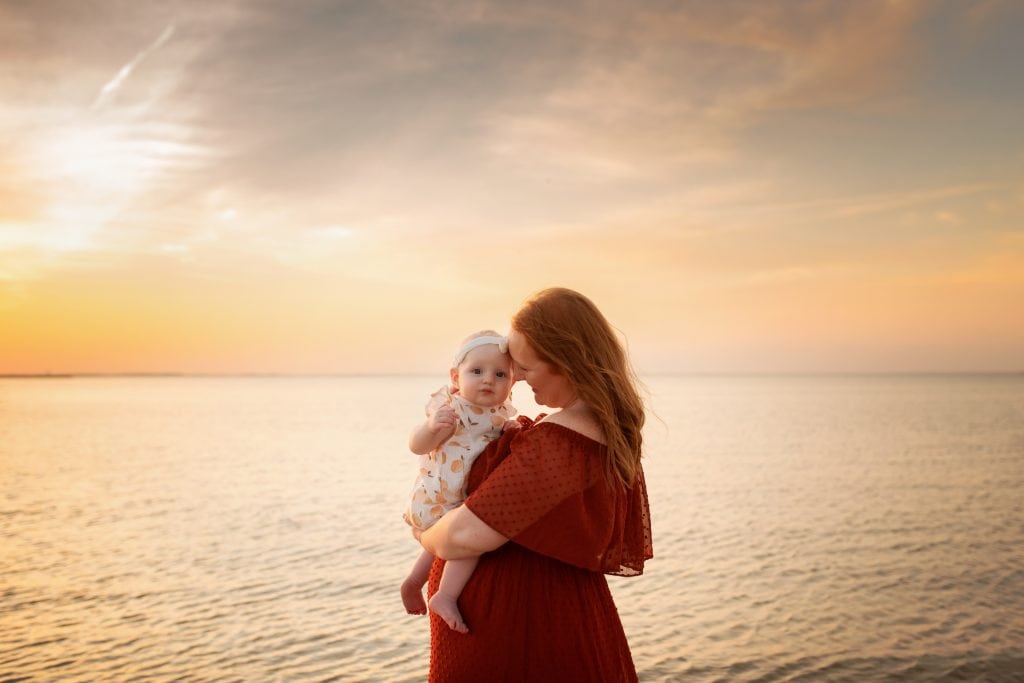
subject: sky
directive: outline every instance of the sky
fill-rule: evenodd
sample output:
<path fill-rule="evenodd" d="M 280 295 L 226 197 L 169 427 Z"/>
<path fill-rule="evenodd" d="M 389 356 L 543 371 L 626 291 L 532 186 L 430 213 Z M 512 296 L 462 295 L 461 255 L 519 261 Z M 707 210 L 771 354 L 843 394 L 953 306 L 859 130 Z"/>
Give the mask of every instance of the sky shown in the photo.
<path fill-rule="evenodd" d="M 1024 372 L 1024 7 L 1014 0 L 859 0 L 564 2 L 511 1 L 187 2 L 0 0 L 0 373 L 194 372 L 199 373 L 446 373 L 448 359 L 464 335 L 486 327 L 504 331 L 520 302 L 544 286 L 570 286 L 588 295 L 622 333 L 640 374 L 671 372 Z"/>

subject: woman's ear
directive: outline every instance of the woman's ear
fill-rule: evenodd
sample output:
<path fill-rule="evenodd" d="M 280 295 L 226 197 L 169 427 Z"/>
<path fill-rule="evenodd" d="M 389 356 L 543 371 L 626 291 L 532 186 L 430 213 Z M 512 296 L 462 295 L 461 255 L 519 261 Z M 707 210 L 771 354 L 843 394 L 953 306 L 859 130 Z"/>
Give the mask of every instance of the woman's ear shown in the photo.
<path fill-rule="evenodd" d="M 458 368 L 450 368 L 450 374 L 451 384 L 454 389 L 457 390 L 459 389 L 458 376 Z"/>

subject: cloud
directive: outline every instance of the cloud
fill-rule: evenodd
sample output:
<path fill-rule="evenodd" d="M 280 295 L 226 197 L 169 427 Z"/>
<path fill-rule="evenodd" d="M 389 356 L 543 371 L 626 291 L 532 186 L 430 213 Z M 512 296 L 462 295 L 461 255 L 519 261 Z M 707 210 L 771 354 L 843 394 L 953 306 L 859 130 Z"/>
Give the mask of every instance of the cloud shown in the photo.
<path fill-rule="evenodd" d="M 1020 5 L 1012 0 L 977 0 L 974 2 L 965 4 L 960 10 L 966 19 L 965 25 L 973 32 L 979 31 L 987 24 L 1020 9 Z"/>
<path fill-rule="evenodd" d="M 819 3 L 690 3 L 664 8 L 587 5 L 598 12 L 565 5 L 559 12 L 526 11 L 517 28 L 539 30 L 535 22 L 550 22 L 563 44 L 554 72 L 534 71 L 527 98 L 509 97 L 489 119 L 492 151 L 501 156 L 601 180 L 656 176 L 671 168 L 720 164 L 740 157 L 742 133 L 771 111 L 825 107 L 871 106 L 878 97 L 892 96 L 902 77 L 912 48 L 911 32 L 928 9 L 926 3 L 908 2 Z M 471 21 L 478 24 L 492 18 L 492 12 L 475 12 Z"/>
<path fill-rule="evenodd" d="M 192 182 L 202 182 L 197 174 L 219 154 L 206 131 L 195 128 L 195 103 L 181 97 L 193 59 L 203 48 L 202 22 L 216 23 L 224 13 L 213 9 L 200 20 L 188 15 L 176 24 L 166 7 L 140 7 L 137 3 L 95 5 L 85 12 L 74 3 L 59 10 L 43 4 L 4 9 L 25 32 L 12 37 L 6 48 L 18 51 L 19 72 L 0 71 L 0 128 L 12 142 L 0 148 L 0 195 L 19 198 L 0 209 L 0 228 L 7 236 L 0 243 L 5 261 L 13 258 L 14 244 L 66 254 L 87 249 L 123 254 L 127 242 L 148 242 L 155 246 L 165 241 L 156 217 L 168 212 L 160 205 L 175 195 L 180 199 Z M 61 259 L 32 259 L 33 267 L 17 269 L 23 278 L 58 267 Z M 125 47 L 143 44 L 132 57 L 125 62 Z M 25 39 L 25 34 L 37 36 L 47 48 Z"/>
<path fill-rule="evenodd" d="M 123 83 L 140 64 L 153 52 L 158 49 L 171 38 L 175 29 L 173 24 L 166 28 L 157 39 L 143 50 L 132 60 L 118 71 L 117 75 L 103 86 L 91 108 L 96 109 L 104 105 L 121 87 Z"/>
<path fill-rule="evenodd" d="M 779 206 L 778 208 L 786 208 L 815 209 L 828 215 L 841 218 L 860 217 L 875 214 L 882 214 L 917 207 L 926 207 L 933 206 L 940 200 L 969 197 L 1004 188 L 994 183 L 974 184 L 927 188 L 893 192 L 874 193 L 824 199 Z"/>
<path fill-rule="evenodd" d="M 894 2 L 883 0 L 849 3 L 805 0 L 798 2 L 741 3 L 737 2 L 694 4 L 663 26 L 664 33 L 686 36 L 697 42 L 726 49 L 733 58 L 747 64 L 744 73 L 749 77 L 757 72 L 749 68 L 754 62 L 768 63 L 770 79 L 760 85 L 750 80 L 743 84 L 750 90 L 742 99 L 760 107 L 787 108 L 844 105 L 857 102 L 892 84 L 894 76 L 905 75 L 901 70 L 912 48 L 911 31 L 928 10 L 928 4 L 917 0 Z"/>

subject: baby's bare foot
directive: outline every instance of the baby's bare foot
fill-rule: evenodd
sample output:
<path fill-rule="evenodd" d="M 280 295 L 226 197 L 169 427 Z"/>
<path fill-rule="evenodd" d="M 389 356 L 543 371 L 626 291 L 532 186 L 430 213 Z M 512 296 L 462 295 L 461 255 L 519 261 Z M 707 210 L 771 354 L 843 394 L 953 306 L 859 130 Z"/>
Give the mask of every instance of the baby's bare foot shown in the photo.
<path fill-rule="evenodd" d="M 430 598 L 429 603 L 429 609 L 442 618 L 452 630 L 464 634 L 470 632 L 462 618 L 461 614 L 458 609 L 456 599 L 446 596 L 439 592 Z"/>
<path fill-rule="evenodd" d="M 424 600 L 422 592 L 422 586 L 408 580 L 404 580 L 401 586 L 402 601 L 408 614 L 423 615 L 427 613 L 427 606 Z"/>

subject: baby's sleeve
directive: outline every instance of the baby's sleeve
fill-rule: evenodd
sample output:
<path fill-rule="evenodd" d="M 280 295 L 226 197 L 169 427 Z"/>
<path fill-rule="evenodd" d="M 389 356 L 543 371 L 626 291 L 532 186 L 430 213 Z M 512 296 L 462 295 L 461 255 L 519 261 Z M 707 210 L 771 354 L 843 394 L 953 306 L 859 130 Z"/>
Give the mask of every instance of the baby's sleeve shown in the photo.
<path fill-rule="evenodd" d="M 439 389 L 431 394 L 425 406 L 425 413 L 428 418 L 430 416 L 443 406 L 450 406 L 452 401 L 450 391 L 447 386 L 443 386 Z"/>

